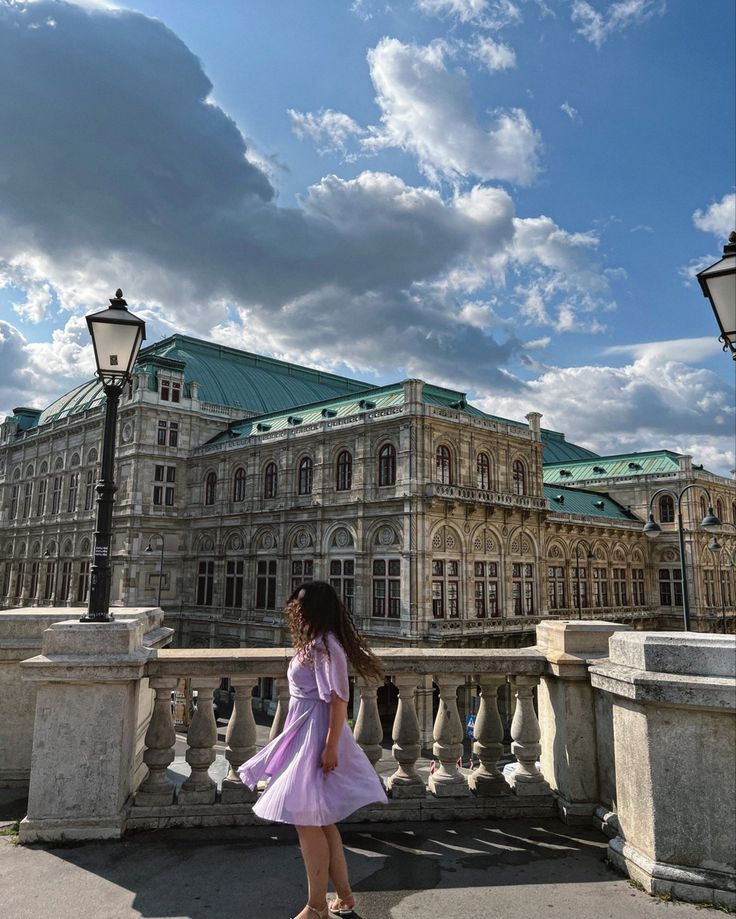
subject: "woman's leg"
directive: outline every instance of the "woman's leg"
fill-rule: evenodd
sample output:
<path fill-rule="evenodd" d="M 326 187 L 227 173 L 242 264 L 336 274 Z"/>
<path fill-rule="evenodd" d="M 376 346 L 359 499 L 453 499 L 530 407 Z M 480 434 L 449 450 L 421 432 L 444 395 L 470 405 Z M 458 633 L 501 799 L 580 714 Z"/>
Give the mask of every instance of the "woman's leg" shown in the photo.
<path fill-rule="evenodd" d="M 330 858 L 330 848 L 322 828 L 318 826 L 296 826 L 299 838 L 300 846 L 308 878 L 308 904 L 314 909 L 324 913 L 326 906 L 326 899 Z M 314 919 L 313 915 L 305 908 L 295 919 Z"/>
<path fill-rule="evenodd" d="M 341 835 L 336 825 L 332 824 L 321 828 L 329 846 L 329 875 L 339 899 L 347 906 L 353 907 L 354 901 L 348 875 L 348 870 Z"/>

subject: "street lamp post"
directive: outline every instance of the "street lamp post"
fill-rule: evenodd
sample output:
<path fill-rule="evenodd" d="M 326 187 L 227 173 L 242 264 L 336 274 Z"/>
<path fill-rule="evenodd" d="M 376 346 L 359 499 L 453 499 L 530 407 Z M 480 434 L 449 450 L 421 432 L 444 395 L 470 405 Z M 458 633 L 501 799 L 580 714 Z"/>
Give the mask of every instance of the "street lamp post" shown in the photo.
<path fill-rule="evenodd" d="M 588 562 L 592 561 L 594 557 L 590 543 L 586 539 L 579 538 L 575 545 L 576 571 L 577 597 L 577 601 L 578 619 L 582 619 L 582 603 L 580 585 L 580 557 L 579 555 L 580 543 L 584 543 L 587 549 L 586 558 Z"/>
<path fill-rule="evenodd" d="M 113 475 L 117 413 L 119 398 L 129 378 L 141 344 L 145 337 L 145 322 L 127 311 L 127 305 L 119 288 L 114 298 L 110 299 L 110 308 L 94 313 L 87 317 L 88 328 L 93 342 L 98 377 L 102 384 L 106 399 L 101 470 L 101 477 L 96 487 L 97 495 L 96 523 L 88 608 L 86 615 L 80 618 L 80 622 L 110 622 L 113 618 L 109 611 L 111 578 L 110 555 L 113 505 L 116 488 Z"/>
<path fill-rule="evenodd" d="M 710 302 L 721 332 L 719 338 L 723 343 L 723 351 L 729 350 L 736 361 L 736 231 L 732 231 L 723 250 L 723 256 L 719 261 L 700 272 L 696 275 L 704 295 Z"/>
<path fill-rule="evenodd" d="M 161 543 L 158 585 L 158 595 L 157 604 L 160 609 L 161 605 L 161 593 L 162 589 L 163 567 L 165 542 L 164 537 L 158 533 L 153 533 L 149 539 L 148 544 L 145 550 L 148 553 L 153 553 L 152 541 L 154 537 L 160 539 Z"/>
<path fill-rule="evenodd" d="M 656 538 L 662 533 L 661 529 L 654 519 L 652 511 L 654 500 L 660 495 L 666 493 L 677 500 L 677 525 L 680 556 L 681 578 L 683 597 L 683 618 L 685 631 L 690 631 L 689 601 L 682 514 L 682 498 L 685 493 L 693 489 L 699 489 L 706 493 L 709 504 L 708 511 L 700 524 L 701 529 L 707 532 L 714 532 L 722 525 L 714 513 L 710 493 L 706 487 L 698 483 L 691 483 L 683 488 L 679 493 L 669 488 L 658 489 L 651 497 L 649 504 L 649 518 L 643 529 L 644 534 L 650 538 Z"/>

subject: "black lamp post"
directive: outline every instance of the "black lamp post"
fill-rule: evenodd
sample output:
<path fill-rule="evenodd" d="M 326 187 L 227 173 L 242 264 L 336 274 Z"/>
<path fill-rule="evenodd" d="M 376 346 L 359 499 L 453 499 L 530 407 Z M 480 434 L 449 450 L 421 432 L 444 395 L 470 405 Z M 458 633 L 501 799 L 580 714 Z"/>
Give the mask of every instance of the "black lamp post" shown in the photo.
<path fill-rule="evenodd" d="M 648 538 L 656 538 L 662 533 L 661 529 L 654 519 L 652 509 L 655 498 L 661 494 L 666 493 L 677 500 L 677 521 L 683 600 L 683 609 L 684 631 L 690 631 L 688 584 L 685 556 L 684 535 L 681 506 L 683 495 L 691 489 L 699 489 L 706 493 L 709 504 L 708 511 L 700 524 L 701 529 L 707 532 L 714 532 L 722 525 L 713 510 L 710 493 L 706 487 L 697 483 L 692 483 L 684 487 L 679 493 L 669 488 L 658 489 L 651 497 L 649 505 L 649 518 L 642 530 Z"/>
<path fill-rule="evenodd" d="M 704 295 L 710 302 L 721 332 L 719 338 L 723 343 L 723 350 L 730 350 L 734 360 L 736 360 L 736 231 L 732 231 L 723 250 L 723 258 L 696 275 Z"/>
<path fill-rule="evenodd" d="M 87 614 L 79 619 L 83 622 L 110 622 L 113 618 L 109 611 L 111 579 L 110 554 L 113 504 L 116 488 L 113 477 L 117 409 L 120 395 L 129 378 L 141 344 L 145 337 L 145 322 L 127 311 L 127 302 L 122 298 L 122 290 L 118 289 L 114 298 L 110 299 L 110 307 L 86 317 L 94 348 L 98 376 L 106 396 L 106 406 L 100 479 L 96 486 L 97 496 L 96 524 L 88 609 Z"/>
<path fill-rule="evenodd" d="M 576 571 L 577 597 L 577 601 L 578 619 L 582 619 L 582 603 L 580 585 L 580 559 L 579 552 L 581 543 L 584 543 L 587 549 L 586 558 L 588 562 L 592 561 L 594 557 L 590 543 L 586 540 L 579 538 L 575 545 Z"/>
<path fill-rule="evenodd" d="M 158 533 L 153 533 L 149 539 L 148 545 L 145 549 L 146 553 L 153 553 L 154 550 L 152 544 L 153 537 L 161 540 L 160 561 L 160 565 L 158 583 L 158 595 L 157 604 L 160 609 L 161 605 L 161 593 L 162 589 L 163 567 L 165 542 L 164 537 Z"/>

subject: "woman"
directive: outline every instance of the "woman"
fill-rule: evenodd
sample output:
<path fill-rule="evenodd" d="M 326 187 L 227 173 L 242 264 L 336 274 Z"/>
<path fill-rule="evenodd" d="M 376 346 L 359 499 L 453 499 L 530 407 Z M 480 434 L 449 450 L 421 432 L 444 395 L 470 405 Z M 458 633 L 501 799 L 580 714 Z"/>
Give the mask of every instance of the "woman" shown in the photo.
<path fill-rule="evenodd" d="M 327 919 L 329 911 L 345 918 L 352 915 L 355 901 L 350 886 L 341 836 L 335 824 L 366 804 L 388 801 L 375 770 L 355 740 L 346 720 L 349 694 L 348 660 L 356 672 L 369 679 L 383 679 L 379 662 L 366 645 L 332 586 L 324 582 L 315 581 L 302 584 L 291 596 L 285 610 L 295 650 L 288 669 L 290 704 L 283 732 L 237 770 L 242 781 L 252 789 L 263 779 L 268 785 L 254 806 L 254 813 L 266 820 L 290 823 L 296 826 L 308 879 L 308 903 L 295 919 Z M 328 904 L 326 899 L 328 878 L 333 882 L 337 897 Z"/>

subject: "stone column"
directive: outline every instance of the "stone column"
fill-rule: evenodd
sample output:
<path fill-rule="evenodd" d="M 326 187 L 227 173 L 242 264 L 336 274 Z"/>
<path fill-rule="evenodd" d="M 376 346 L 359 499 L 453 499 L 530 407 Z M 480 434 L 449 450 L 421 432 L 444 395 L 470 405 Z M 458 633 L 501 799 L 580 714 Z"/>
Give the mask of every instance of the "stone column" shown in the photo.
<path fill-rule="evenodd" d="M 372 764 L 375 768 L 382 755 L 382 749 L 383 731 L 380 719 L 377 702 L 377 683 L 359 678 L 358 683 L 360 690 L 360 707 L 354 730 L 354 735 L 357 742 L 361 747 Z"/>
<path fill-rule="evenodd" d="M 393 744 L 392 753 L 398 765 L 397 771 L 388 778 L 386 785 L 387 791 L 392 798 L 413 798 L 425 796 L 425 783 L 416 771 L 415 764 L 421 752 L 419 723 L 414 700 L 418 676 L 413 674 L 399 673 L 392 677 L 399 694 L 397 710 L 392 731 Z"/>
<path fill-rule="evenodd" d="M 429 747 L 433 740 L 434 708 L 434 689 L 432 676 L 419 676 L 415 697 L 417 715 L 420 729 L 420 743 L 422 747 Z"/>
<path fill-rule="evenodd" d="M 149 651 L 144 642 L 146 630 L 164 620 L 161 611 L 137 610 L 108 623 L 93 623 L 68 620 L 53 623 L 43 636 L 42 653 L 21 663 L 23 679 L 33 681 L 37 687 L 28 812 L 19 829 L 22 842 L 120 838 L 124 829 L 126 803 L 134 789 L 137 720 L 144 670 Z"/>
<path fill-rule="evenodd" d="M 537 764 L 541 751 L 539 723 L 534 709 L 533 698 L 533 689 L 539 682 L 539 677 L 532 675 L 518 675 L 513 678 L 516 700 L 516 705 L 511 727 L 512 742 L 511 751 L 516 758 L 517 764 L 503 771 L 508 782 L 518 795 L 523 796 L 550 794 L 550 788 Z"/>
<path fill-rule="evenodd" d="M 736 800 L 733 790 L 736 767 L 736 644 L 731 636 L 698 633 L 633 631 L 617 633 L 610 639 L 610 658 L 590 667 L 593 688 L 612 698 L 613 730 L 619 834 L 609 842 L 609 860 L 652 893 L 736 910 L 736 862 L 734 844 Z"/>
<path fill-rule="evenodd" d="M 155 691 L 154 707 L 144 741 L 146 748 L 143 755 L 143 760 L 149 771 L 135 795 L 134 804 L 138 806 L 152 806 L 173 804 L 175 786 L 167 777 L 166 772 L 168 767 L 175 758 L 174 749 L 176 737 L 171 708 L 171 694 L 176 686 L 176 677 L 149 678 L 149 687 Z"/>
<path fill-rule="evenodd" d="M 234 707 L 226 733 L 226 741 L 227 745 L 225 755 L 230 767 L 227 776 L 223 779 L 221 797 L 222 803 L 254 802 L 258 796 L 257 790 L 252 790 L 243 784 L 237 773 L 237 768 L 256 752 L 256 728 L 252 704 L 252 692 L 258 678 L 249 676 L 233 676 L 230 680 L 236 691 Z"/>
<path fill-rule="evenodd" d="M 277 736 L 282 733 L 289 707 L 290 697 L 288 679 L 284 678 L 276 678 L 274 684 L 276 692 L 277 701 L 277 705 L 271 729 L 269 733 L 269 740 L 273 740 Z"/>
<path fill-rule="evenodd" d="M 567 824 L 588 823 L 602 802 L 600 792 L 598 747 L 600 734 L 606 730 L 604 720 L 596 717 L 596 703 L 588 671 L 588 663 L 607 657 L 609 640 L 612 635 L 628 629 L 626 625 L 590 620 L 542 622 L 537 628 L 537 649 L 547 657 L 547 669 L 539 686 L 538 703 L 541 738 L 541 768 L 556 796 L 556 803 L 562 818 Z"/>
<path fill-rule="evenodd" d="M 509 787 L 497 765 L 503 751 L 503 725 L 500 717 L 498 703 L 498 688 L 507 682 L 504 674 L 481 674 L 478 679 L 481 691 L 480 707 L 475 721 L 473 750 L 480 760 L 480 764 L 471 774 L 468 780 L 469 787 L 476 795 L 484 797 L 509 794 Z"/>
<path fill-rule="evenodd" d="M 185 757 L 191 768 L 191 773 L 180 788 L 177 799 L 179 804 L 213 804 L 216 797 L 216 782 L 209 776 L 208 771 L 216 756 L 214 746 L 217 740 L 217 728 L 214 714 L 213 693 L 220 683 L 220 679 L 216 677 L 192 677 L 192 686 L 198 693 L 197 706 L 187 733 L 188 748 Z"/>
<path fill-rule="evenodd" d="M 470 793 L 464 775 L 457 769 L 457 761 L 462 755 L 463 726 L 459 716 L 457 704 L 457 688 L 464 683 L 464 677 L 453 674 L 442 674 L 435 677 L 440 693 L 440 704 L 434 726 L 434 738 L 433 753 L 440 763 L 439 767 L 429 778 L 428 787 L 431 793 L 439 797 L 462 797 Z"/>

